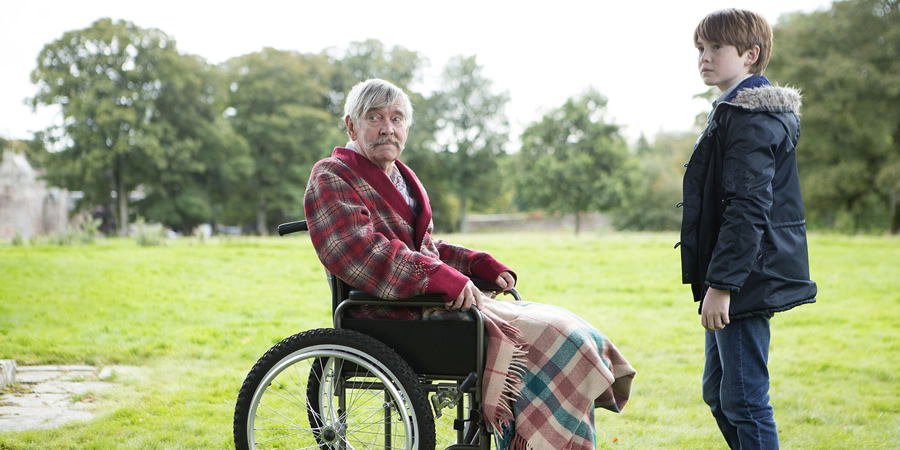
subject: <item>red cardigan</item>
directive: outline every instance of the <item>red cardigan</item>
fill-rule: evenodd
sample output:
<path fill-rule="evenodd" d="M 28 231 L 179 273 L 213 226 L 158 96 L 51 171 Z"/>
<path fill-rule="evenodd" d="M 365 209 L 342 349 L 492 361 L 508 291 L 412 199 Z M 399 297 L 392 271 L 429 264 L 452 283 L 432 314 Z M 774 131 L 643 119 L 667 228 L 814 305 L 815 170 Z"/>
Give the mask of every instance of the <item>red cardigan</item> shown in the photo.
<path fill-rule="evenodd" d="M 433 230 L 432 213 L 426 192 L 414 173 L 399 161 L 395 162 L 421 210 L 417 218 L 402 196 L 385 173 L 364 157 L 350 149 L 336 147 L 331 157 L 319 161 L 312 170 L 304 200 L 304 209 L 312 242 L 320 260 L 327 270 L 354 287 L 386 299 L 403 299 L 422 294 L 441 294 L 447 302 L 456 299 L 471 275 L 490 281 L 495 281 L 501 272 L 510 270 L 487 253 L 450 244 L 430 236 Z"/>

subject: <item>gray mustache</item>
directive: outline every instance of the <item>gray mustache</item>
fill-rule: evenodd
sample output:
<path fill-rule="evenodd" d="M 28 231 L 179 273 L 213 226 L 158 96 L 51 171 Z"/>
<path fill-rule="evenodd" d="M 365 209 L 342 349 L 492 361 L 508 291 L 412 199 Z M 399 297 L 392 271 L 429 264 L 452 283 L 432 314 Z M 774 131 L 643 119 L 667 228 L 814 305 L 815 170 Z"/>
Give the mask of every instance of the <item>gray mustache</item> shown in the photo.
<path fill-rule="evenodd" d="M 400 141 L 396 138 L 392 136 L 383 136 L 385 137 L 380 137 L 374 141 L 369 145 L 370 149 L 376 146 L 386 144 L 393 144 L 398 148 L 402 149 Z"/>

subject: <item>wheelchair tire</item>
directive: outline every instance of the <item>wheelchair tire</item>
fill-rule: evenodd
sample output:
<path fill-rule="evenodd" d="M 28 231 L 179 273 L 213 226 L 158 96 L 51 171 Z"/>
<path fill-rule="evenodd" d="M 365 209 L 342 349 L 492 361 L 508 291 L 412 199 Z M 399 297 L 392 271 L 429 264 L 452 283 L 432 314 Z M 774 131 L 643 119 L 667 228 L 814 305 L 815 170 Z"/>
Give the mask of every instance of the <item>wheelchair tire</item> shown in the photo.
<path fill-rule="evenodd" d="M 431 408 L 415 374 L 406 362 L 387 346 L 367 335 L 344 329 L 316 329 L 300 333 L 285 339 L 266 352 L 252 368 L 243 383 L 236 403 L 233 429 L 236 449 L 284 448 L 311 448 L 333 449 L 342 448 L 430 449 L 435 447 L 435 429 Z"/>

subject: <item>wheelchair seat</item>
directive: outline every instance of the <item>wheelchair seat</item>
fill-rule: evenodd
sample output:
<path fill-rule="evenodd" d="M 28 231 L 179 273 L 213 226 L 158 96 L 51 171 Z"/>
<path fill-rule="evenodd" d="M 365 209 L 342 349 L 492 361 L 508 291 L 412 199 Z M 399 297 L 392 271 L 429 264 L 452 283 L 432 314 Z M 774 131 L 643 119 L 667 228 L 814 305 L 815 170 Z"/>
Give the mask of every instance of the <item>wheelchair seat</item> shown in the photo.
<path fill-rule="evenodd" d="M 422 295 L 402 301 L 385 301 L 360 290 L 350 289 L 347 299 L 341 300 L 334 310 L 334 327 L 354 330 L 373 337 L 386 344 L 406 360 L 416 373 L 431 378 L 461 379 L 473 372 L 480 374 L 483 368 L 486 345 L 480 312 L 472 311 L 472 320 L 467 321 L 445 320 L 405 320 L 356 318 L 348 316 L 345 312 L 350 306 L 358 305 L 421 306 L 444 306 L 444 301 L 439 295 Z"/>
<path fill-rule="evenodd" d="M 476 336 L 477 332 L 475 321 L 420 321 L 373 319 L 344 318 L 341 322 L 341 328 L 353 330 L 374 337 L 396 351 L 411 367 L 417 373 L 431 378 L 436 377 L 453 379 L 466 377 L 469 373 L 478 372 L 477 356 L 474 351 L 467 351 L 462 349 L 475 349 L 478 344 Z"/>

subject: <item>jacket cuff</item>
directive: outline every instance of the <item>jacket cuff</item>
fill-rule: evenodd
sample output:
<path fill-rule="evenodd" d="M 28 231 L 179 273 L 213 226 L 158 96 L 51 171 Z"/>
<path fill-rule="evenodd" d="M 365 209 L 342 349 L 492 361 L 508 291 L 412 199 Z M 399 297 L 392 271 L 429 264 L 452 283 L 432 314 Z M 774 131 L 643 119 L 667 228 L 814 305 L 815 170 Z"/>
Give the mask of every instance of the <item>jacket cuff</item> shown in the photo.
<path fill-rule="evenodd" d="M 707 280 L 704 284 L 709 287 L 721 290 L 731 291 L 733 293 L 739 293 L 741 289 L 739 286 L 718 283 Z"/>
<path fill-rule="evenodd" d="M 492 283 L 496 281 L 500 274 L 505 271 L 509 272 L 517 280 L 517 275 L 505 265 L 501 263 L 488 254 L 483 257 L 478 259 L 472 266 L 472 274 L 476 277 Z"/>
<path fill-rule="evenodd" d="M 427 294 L 441 294 L 446 302 L 452 302 L 459 296 L 469 279 L 468 277 L 446 264 L 439 264 L 436 269 L 428 275 L 428 283 L 425 292 Z"/>

